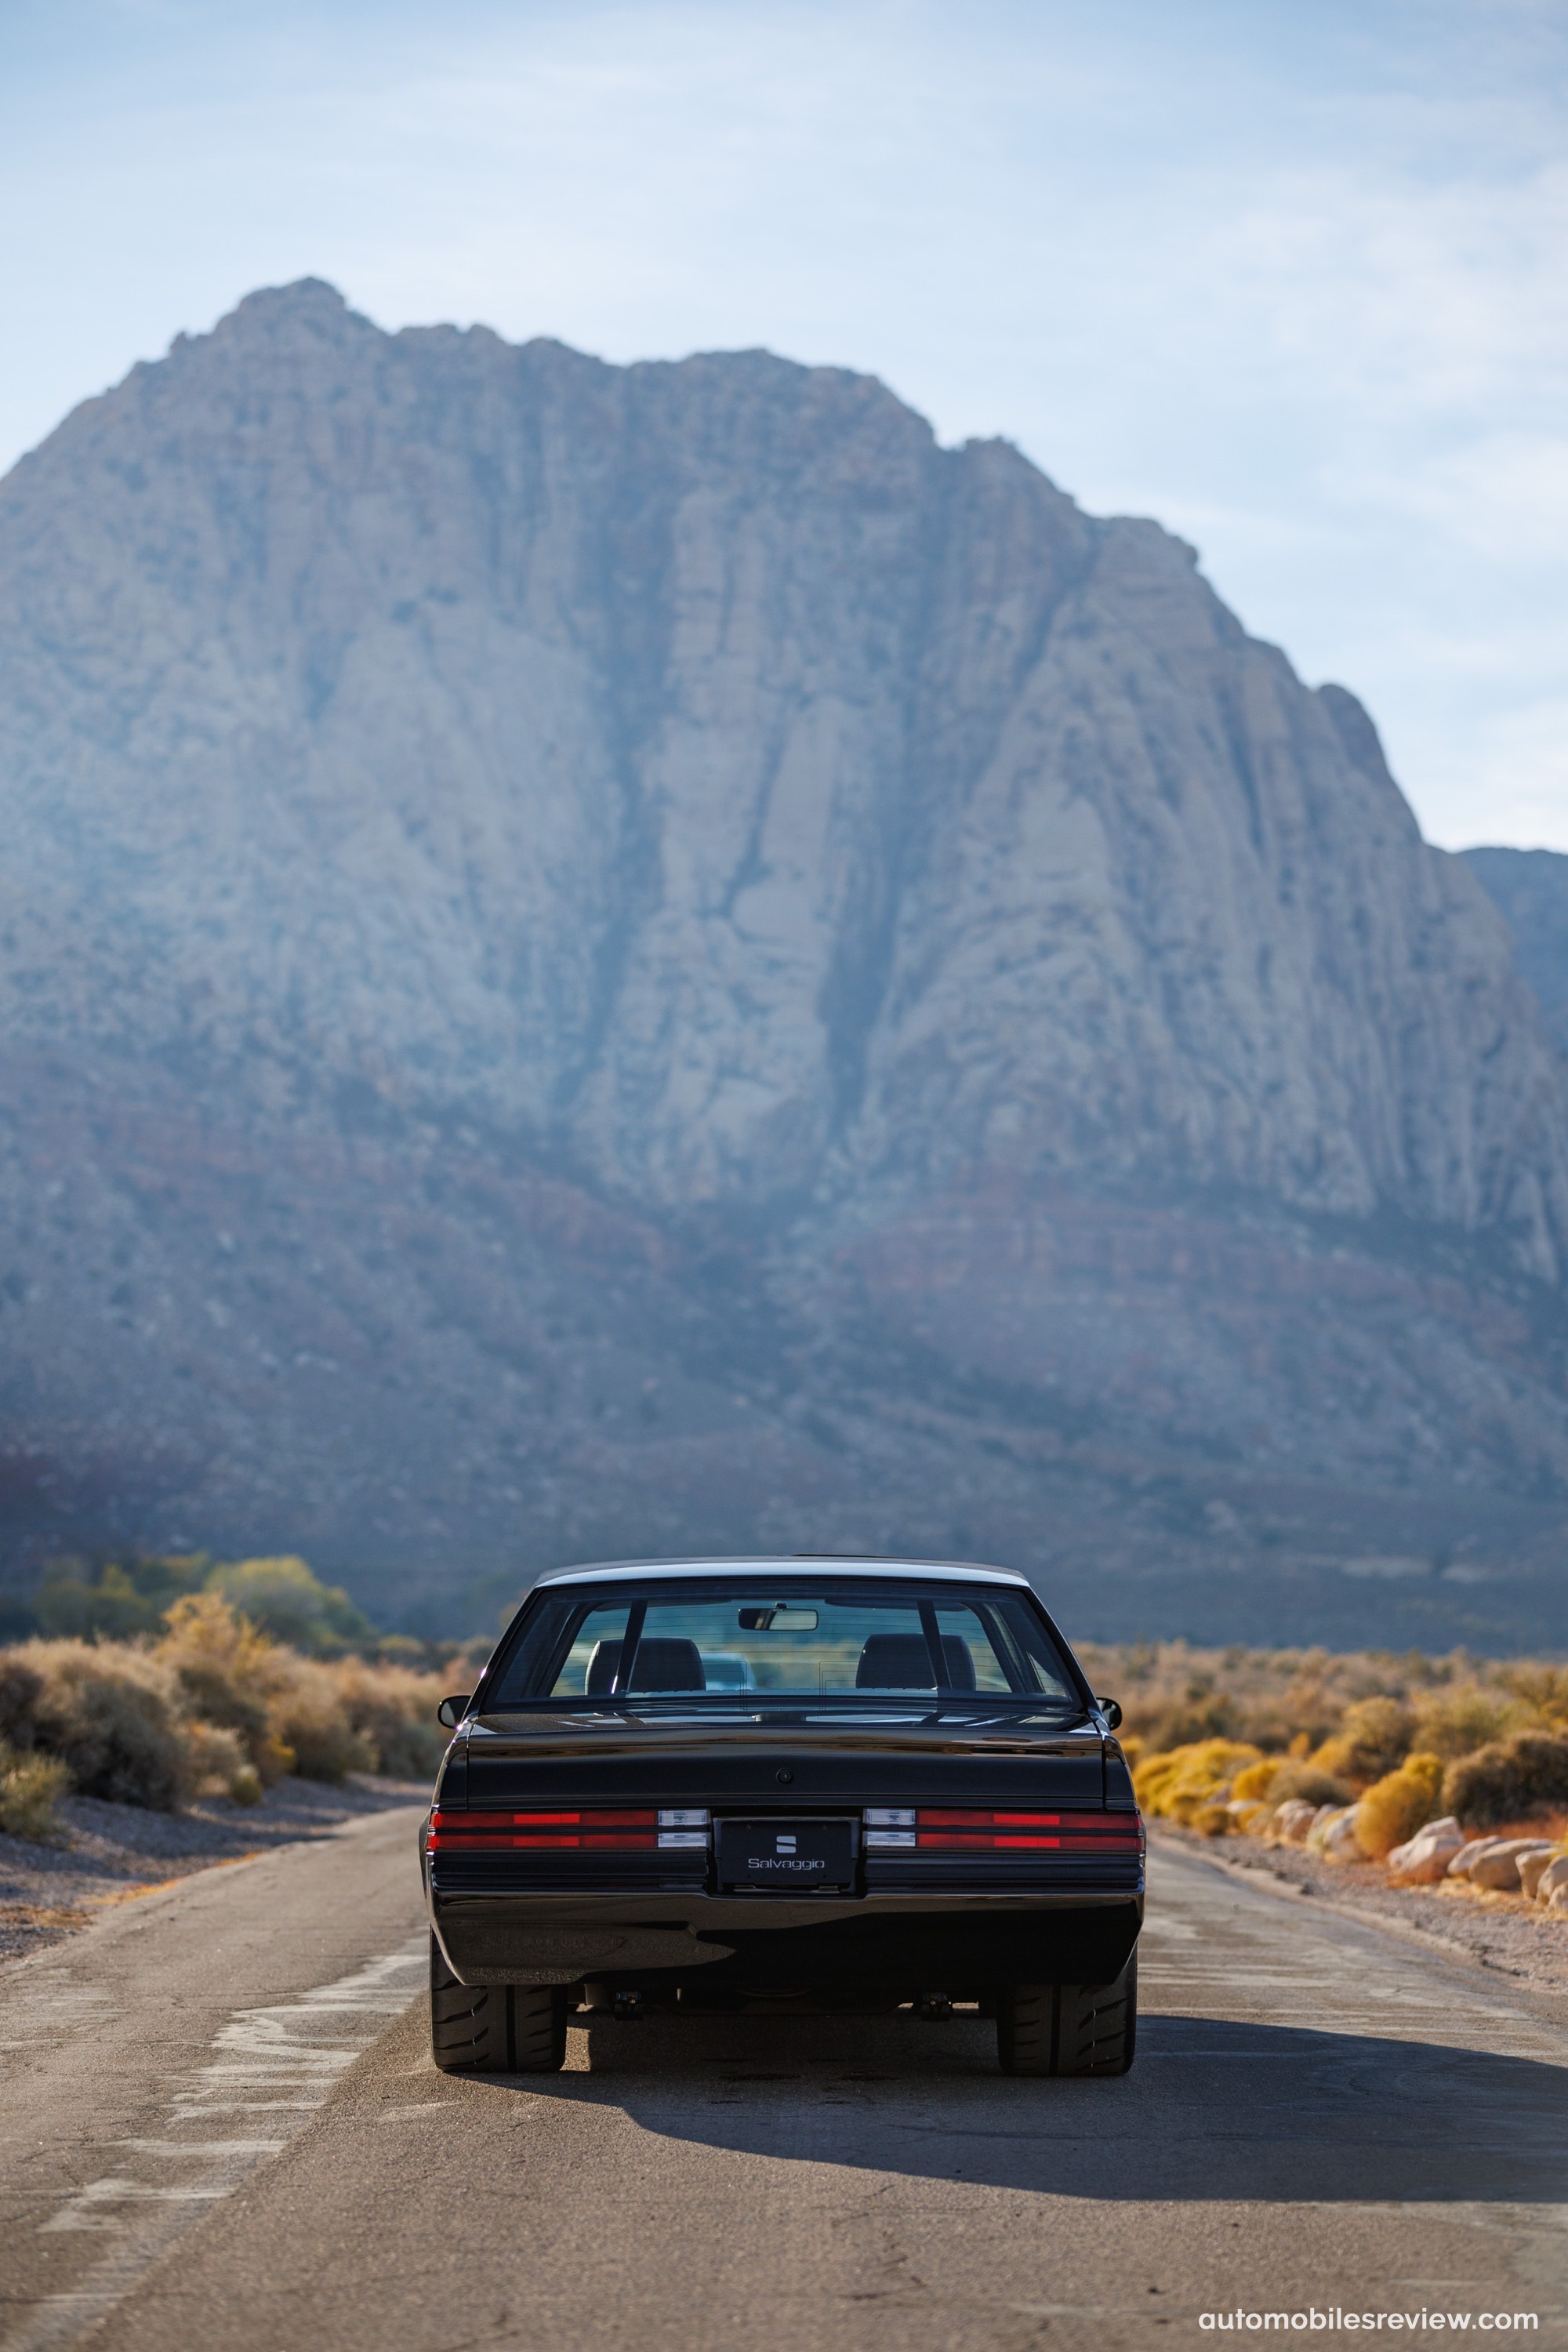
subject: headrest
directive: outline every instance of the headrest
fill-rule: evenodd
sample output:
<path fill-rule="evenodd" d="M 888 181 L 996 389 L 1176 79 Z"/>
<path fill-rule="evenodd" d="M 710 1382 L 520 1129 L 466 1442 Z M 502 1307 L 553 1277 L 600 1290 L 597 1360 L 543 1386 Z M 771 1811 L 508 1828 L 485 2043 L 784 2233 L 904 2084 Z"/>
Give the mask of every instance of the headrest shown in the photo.
<path fill-rule="evenodd" d="M 689 1639 L 676 1637 L 646 1637 L 638 1643 L 633 1664 L 632 1691 L 639 1692 L 700 1692 L 707 1687 L 699 1645 Z M 598 1642 L 589 1658 L 586 1683 L 587 1695 L 608 1695 L 619 1665 L 623 1643 L 618 1640 Z"/>
<path fill-rule="evenodd" d="M 932 1686 L 930 1651 L 922 1634 L 882 1633 L 870 1635 L 864 1644 L 857 1668 L 856 1687 L 862 1688 L 931 1690 Z M 943 1687 L 969 1691 L 976 1688 L 975 1670 L 970 1648 L 958 1635 L 945 1634 L 942 1637 L 946 1680 Z"/>

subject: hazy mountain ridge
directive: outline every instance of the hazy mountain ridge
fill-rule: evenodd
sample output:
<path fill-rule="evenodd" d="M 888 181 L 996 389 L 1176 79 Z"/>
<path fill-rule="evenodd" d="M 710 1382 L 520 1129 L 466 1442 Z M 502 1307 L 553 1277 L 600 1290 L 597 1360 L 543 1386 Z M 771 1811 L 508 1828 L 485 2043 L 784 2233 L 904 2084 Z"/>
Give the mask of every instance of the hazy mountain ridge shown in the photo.
<path fill-rule="evenodd" d="M 0 488 L 0 1055 L 11 1075 L 0 1205 L 16 1262 L 7 1361 L 20 1553 L 59 1528 L 302 1543 L 331 1571 L 446 1575 L 623 1544 L 841 1539 L 1004 1549 L 1082 1574 L 1110 1548 L 1130 1573 L 1429 1551 L 1528 1564 L 1568 1474 L 1554 1287 L 1568 1240 L 1568 1092 L 1499 915 L 1465 865 L 1423 845 L 1361 706 L 1246 636 L 1177 542 L 1152 523 L 1090 520 L 1005 444 L 940 449 L 924 423 L 872 381 L 746 352 L 616 370 L 552 345 L 436 328 L 386 336 L 314 283 L 268 294 L 78 412 Z"/>

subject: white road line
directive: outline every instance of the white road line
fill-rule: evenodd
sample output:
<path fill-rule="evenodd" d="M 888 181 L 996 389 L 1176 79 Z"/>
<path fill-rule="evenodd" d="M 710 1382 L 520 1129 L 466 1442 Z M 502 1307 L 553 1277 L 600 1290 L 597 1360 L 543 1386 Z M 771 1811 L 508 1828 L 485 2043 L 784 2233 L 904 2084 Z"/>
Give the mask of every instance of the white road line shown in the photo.
<path fill-rule="evenodd" d="M 0 2352 L 60 2352 L 114 2306 L 204 2210 L 229 2195 L 290 2140 L 325 2103 L 342 2074 L 416 1993 L 423 1979 L 428 1944 L 423 1934 L 349 1975 L 288 2001 L 237 2011 L 216 2031 L 208 2063 L 183 2072 L 171 2085 L 165 2104 L 167 2135 L 195 2126 L 209 2133 L 215 2117 L 266 2115 L 272 2137 L 238 2138 L 148 2137 L 121 2139 L 116 2146 L 152 2164 L 202 2167 L 196 2177 L 173 2179 L 115 2174 L 87 2183 L 39 2226 L 44 2232 L 100 2232 L 117 2241 L 73 2290 L 44 2297 L 0 2346 Z"/>

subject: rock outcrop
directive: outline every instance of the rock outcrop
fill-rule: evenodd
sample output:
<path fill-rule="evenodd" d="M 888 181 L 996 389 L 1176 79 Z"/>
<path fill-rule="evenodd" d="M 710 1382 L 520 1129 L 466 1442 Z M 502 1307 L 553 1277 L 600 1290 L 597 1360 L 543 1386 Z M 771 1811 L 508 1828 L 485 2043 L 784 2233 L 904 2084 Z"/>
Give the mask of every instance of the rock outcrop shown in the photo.
<path fill-rule="evenodd" d="M 1283 1573 L 1339 1599 L 1485 1608 L 1462 1581 L 1545 1557 L 1568 1465 L 1556 1304 L 1568 1252 L 1568 1088 L 1496 908 L 1466 865 L 1424 845 L 1361 705 L 1245 635 L 1181 543 L 1148 521 L 1091 520 L 1005 444 L 946 448 L 879 383 L 751 352 L 616 370 L 562 348 L 439 328 L 386 336 L 315 282 L 266 294 L 75 414 L 0 487 L 0 1063 L 8 1113 L 0 1194 L 14 1559 L 69 1538 L 304 1545 L 333 1571 L 419 1585 L 619 1544 L 852 1539 L 1023 1552 L 1041 1570 Z"/>

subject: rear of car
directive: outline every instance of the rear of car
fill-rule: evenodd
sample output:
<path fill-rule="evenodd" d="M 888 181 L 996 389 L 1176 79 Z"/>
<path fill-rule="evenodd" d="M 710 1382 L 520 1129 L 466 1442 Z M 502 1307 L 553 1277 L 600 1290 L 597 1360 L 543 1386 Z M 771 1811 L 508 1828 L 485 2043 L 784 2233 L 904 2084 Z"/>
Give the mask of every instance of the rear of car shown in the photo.
<path fill-rule="evenodd" d="M 1001 2062 L 1013 2072 L 1122 2073 L 1132 2056 L 1144 1849 L 1129 1773 L 1106 1714 L 1025 1580 L 1005 1571 L 900 1562 L 791 1560 L 625 1564 L 563 1572 L 535 1587 L 462 1711 L 424 1837 L 437 2060 L 451 2068 L 558 2064 L 572 2009 L 691 2013 L 788 2005 L 873 2010 L 910 2002 L 935 2017 L 971 2003 L 996 2016 Z"/>

